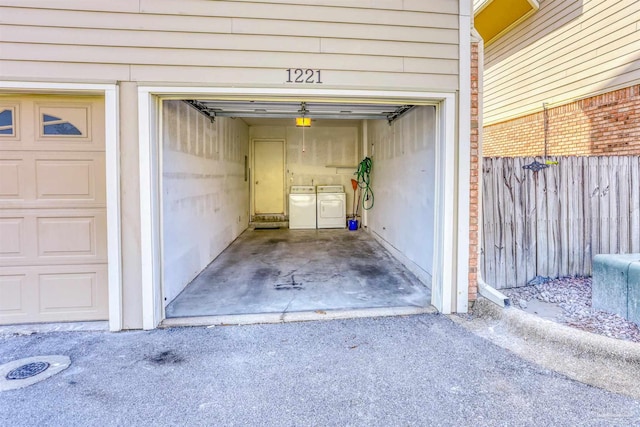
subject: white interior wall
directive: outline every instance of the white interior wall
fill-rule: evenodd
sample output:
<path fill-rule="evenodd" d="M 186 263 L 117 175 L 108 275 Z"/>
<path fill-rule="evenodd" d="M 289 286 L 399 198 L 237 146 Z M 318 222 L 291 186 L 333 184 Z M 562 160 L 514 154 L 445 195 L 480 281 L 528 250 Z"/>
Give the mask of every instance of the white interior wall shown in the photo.
<path fill-rule="evenodd" d="M 247 123 L 239 119 L 217 118 L 215 124 L 184 102 L 178 101 L 164 101 L 163 106 L 162 200 L 163 248 L 163 277 L 165 305 L 175 298 L 190 281 L 248 227 L 249 186 L 245 178 L 245 159 L 249 150 L 249 135 Z"/>
<path fill-rule="evenodd" d="M 304 129 L 304 150 L 303 152 L 302 128 L 294 126 L 272 126 L 266 125 L 250 126 L 250 139 L 284 139 L 286 143 L 286 192 L 288 193 L 291 185 L 333 185 L 340 184 L 344 186 L 347 198 L 347 215 L 352 214 L 353 192 L 351 182 L 359 162 L 359 148 L 361 144 L 361 126 L 359 121 L 328 121 L 314 120 L 311 127 Z"/>
<path fill-rule="evenodd" d="M 436 176 L 435 172 L 436 140 L 436 107 L 424 106 L 413 110 L 390 125 L 385 121 L 368 121 L 368 136 L 369 152 L 372 159 L 371 187 L 374 193 L 375 201 L 373 208 L 368 211 L 368 229 L 400 253 L 420 270 L 418 276 L 429 281 L 433 273 L 433 254 Z"/>

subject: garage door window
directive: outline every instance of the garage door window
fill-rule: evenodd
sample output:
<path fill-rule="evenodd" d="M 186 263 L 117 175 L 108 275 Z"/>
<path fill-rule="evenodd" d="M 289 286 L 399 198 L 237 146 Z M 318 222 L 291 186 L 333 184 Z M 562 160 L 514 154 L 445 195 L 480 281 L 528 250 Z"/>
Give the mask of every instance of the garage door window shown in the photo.
<path fill-rule="evenodd" d="M 14 109 L 2 109 L 0 112 L 0 135 L 4 135 L 13 136 L 15 135 L 14 128 Z"/>
<path fill-rule="evenodd" d="M 43 135 L 57 135 L 78 136 L 82 136 L 82 132 L 73 124 L 59 117 L 43 114 Z"/>

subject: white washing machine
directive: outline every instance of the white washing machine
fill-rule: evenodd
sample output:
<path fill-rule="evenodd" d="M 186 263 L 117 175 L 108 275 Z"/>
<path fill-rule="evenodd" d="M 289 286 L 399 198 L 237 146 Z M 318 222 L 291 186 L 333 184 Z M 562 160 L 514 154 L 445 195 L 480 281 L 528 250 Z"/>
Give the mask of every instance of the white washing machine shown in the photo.
<path fill-rule="evenodd" d="M 316 191 L 314 186 L 291 186 L 289 197 L 289 229 L 316 229 Z"/>
<path fill-rule="evenodd" d="M 324 186 L 317 186 L 317 228 L 346 228 L 346 197 L 343 185 L 328 185 Z"/>

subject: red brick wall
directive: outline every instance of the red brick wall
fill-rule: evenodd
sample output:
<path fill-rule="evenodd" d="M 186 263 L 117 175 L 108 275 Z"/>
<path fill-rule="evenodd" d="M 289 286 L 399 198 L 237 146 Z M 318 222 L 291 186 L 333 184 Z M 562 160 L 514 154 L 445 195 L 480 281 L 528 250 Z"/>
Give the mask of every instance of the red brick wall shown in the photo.
<path fill-rule="evenodd" d="M 630 87 L 548 109 L 548 122 L 547 145 L 548 155 L 640 155 L 640 84 Z M 540 112 L 504 122 L 484 127 L 483 132 L 483 157 L 506 157 L 539 156 L 544 155 L 544 113 Z"/>
<path fill-rule="evenodd" d="M 470 145 L 471 149 L 470 180 L 470 219 L 469 252 L 470 256 L 469 261 L 469 276 L 468 274 L 469 286 L 468 293 L 469 301 L 475 301 L 477 297 L 478 242 L 479 242 L 478 225 L 478 217 L 479 213 L 478 206 L 479 198 L 478 200 L 479 158 L 479 68 L 479 59 L 478 55 L 479 47 L 478 43 L 472 43 L 471 48 L 471 126 Z"/>

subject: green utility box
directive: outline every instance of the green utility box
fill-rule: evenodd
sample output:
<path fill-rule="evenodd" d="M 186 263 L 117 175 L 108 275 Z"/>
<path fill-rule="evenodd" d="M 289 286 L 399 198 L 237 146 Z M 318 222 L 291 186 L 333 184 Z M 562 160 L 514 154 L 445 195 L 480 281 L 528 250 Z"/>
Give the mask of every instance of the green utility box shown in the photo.
<path fill-rule="evenodd" d="M 618 315 L 636 323 L 640 325 L 640 254 L 601 254 L 595 256 L 593 260 L 592 279 L 592 307 L 597 310 L 607 311 Z"/>

